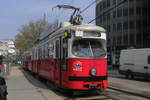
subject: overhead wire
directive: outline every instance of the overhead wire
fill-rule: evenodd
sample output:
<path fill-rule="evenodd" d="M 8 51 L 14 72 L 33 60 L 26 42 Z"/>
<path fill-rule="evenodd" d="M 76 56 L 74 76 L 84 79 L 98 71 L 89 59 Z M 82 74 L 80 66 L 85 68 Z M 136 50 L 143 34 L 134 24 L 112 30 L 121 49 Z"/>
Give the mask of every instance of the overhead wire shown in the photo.
<path fill-rule="evenodd" d="M 128 0 L 123 0 L 123 1 L 119 3 L 113 7 L 107 10 L 101 14 L 95 17 L 95 18 L 88 22 L 89 25 L 91 23 L 101 16 L 109 12 L 115 8 L 126 2 Z"/>
<path fill-rule="evenodd" d="M 80 10 L 80 14 L 87 10 L 89 8 L 94 4 L 97 2 L 95 1 L 94 1 L 91 3 L 81 11 Z"/>
<path fill-rule="evenodd" d="M 61 16 L 63 14 L 64 10 L 64 9 L 55 17 L 57 18 Z M 70 1 L 72 2 L 69 2 L 68 6 L 69 5 L 75 1 L 73 0 Z"/>
<path fill-rule="evenodd" d="M 80 14 L 84 12 L 88 9 L 94 4 L 97 2 L 95 0 L 91 3 L 81 11 L 79 12 Z M 55 17 L 56 18 L 57 18 L 61 16 L 63 14 L 64 10 L 64 9 Z M 72 4 L 74 1 L 75 0 L 71 0 L 71 1 L 68 5 Z"/>

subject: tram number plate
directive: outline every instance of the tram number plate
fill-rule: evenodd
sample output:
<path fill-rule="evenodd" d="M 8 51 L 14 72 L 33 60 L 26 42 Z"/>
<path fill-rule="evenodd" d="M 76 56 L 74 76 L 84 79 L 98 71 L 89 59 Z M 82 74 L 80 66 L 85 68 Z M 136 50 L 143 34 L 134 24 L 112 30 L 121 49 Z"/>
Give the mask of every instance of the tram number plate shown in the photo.
<path fill-rule="evenodd" d="M 91 88 L 97 88 L 98 84 L 89 84 L 89 88 L 93 89 Z"/>

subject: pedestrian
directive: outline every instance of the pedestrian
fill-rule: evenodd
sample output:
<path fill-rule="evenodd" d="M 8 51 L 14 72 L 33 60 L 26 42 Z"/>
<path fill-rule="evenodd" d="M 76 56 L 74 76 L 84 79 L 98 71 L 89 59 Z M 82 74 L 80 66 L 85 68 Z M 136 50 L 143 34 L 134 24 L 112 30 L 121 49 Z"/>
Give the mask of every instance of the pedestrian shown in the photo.
<path fill-rule="evenodd" d="M 1 94 L 3 97 L 3 99 L 1 100 L 5 99 L 3 100 L 7 100 L 7 96 L 8 92 L 7 91 L 7 87 L 5 79 L 2 77 L 0 77 L 0 85 L 3 90 L 4 91 L 0 93 L 3 93 Z"/>

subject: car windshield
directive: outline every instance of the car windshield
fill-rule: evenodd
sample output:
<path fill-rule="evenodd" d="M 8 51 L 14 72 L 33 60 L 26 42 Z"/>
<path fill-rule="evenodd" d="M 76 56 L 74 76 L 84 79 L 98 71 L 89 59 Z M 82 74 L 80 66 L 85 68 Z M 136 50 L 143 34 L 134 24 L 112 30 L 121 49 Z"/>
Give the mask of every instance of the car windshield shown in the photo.
<path fill-rule="evenodd" d="M 97 40 L 87 40 L 83 39 L 81 40 L 76 40 L 73 42 L 72 51 L 73 55 L 80 57 L 105 57 L 106 55 L 106 51 L 105 53 L 104 47 L 103 47 L 101 42 Z"/>

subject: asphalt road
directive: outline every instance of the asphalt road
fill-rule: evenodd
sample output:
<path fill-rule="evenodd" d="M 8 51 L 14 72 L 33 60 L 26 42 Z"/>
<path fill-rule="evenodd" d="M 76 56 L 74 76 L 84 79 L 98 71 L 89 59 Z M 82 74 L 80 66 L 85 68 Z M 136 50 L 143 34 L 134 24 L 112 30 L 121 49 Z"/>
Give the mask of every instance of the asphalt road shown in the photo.
<path fill-rule="evenodd" d="M 137 95 L 149 98 L 150 100 L 150 80 L 146 80 L 143 78 L 139 77 L 135 77 L 135 79 L 126 79 L 124 75 L 121 75 L 119 74 L 117 69 L 114 70 L 110 69 L 112 70 L 108 70 L 108 77 L 109 75 L 108 80 L 108 86 L 111 88 L 117 89 L 123 91 Z"/>

